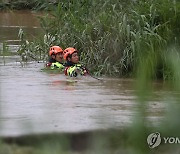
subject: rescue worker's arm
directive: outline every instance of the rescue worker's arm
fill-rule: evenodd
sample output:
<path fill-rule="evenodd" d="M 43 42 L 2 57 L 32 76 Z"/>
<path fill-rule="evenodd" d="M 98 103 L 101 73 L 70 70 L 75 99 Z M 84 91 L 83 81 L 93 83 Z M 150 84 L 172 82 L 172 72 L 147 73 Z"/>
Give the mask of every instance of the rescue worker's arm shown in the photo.
<path fill-rule="evenodd" d="M 77 71 L 80 73 L 78 74 L 85 75 L 89 74 L 87 69 L 82 65 L 81 64 L 78 64 L 76 65 Z"/>
<path fill-rule="evenodd" d="M 88 73 L 88 72 L 85 67 L 82 67 L 82 65 L 74 65 L 76 66 L 72 66 L 67 69 L 67 73 L 66 73 L 68 76 L 75 77 L 78 75 L 87 75 Z"/>

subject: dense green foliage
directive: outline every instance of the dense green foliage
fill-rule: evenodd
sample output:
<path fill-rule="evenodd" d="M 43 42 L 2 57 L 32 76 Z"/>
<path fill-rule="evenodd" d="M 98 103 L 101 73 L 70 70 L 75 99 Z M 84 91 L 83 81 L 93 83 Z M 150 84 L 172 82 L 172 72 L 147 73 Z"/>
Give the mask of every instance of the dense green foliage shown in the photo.
<path fill-rule="evenodd" d="M 32 1 L 24 0 L 0 0 L 0 10 L 6 10 L 8 9 L 13 10 L 11 9 L 20 10 L 26 9 L 39 10 L 45 10 L 49 9 L 50 6 L 53 6 L 57 4 L 57 2 L 56 1 L 48 0 L 30 0 Z"/>
<path fill-rule="evenodd" d="M 138 71 L 139 65 L 144 65 L 144 63 L 148 63 L 148 69 L 152 74 L 152 78 L 161 78 L 166 79 L 172 77 L 172 72 L 168 66 L 167 57 L 172 50 L 179 54 L 179 51 L 174 49 L 179 47 L 180 35 L 180 28 L 179 24 L 180 14 L 180 1 L 164 0 L 152 0 L 148 1 L 142 0 L 134 1 L 130 0 L 126 1 L 122 0 L 105 0 L 107 1 L 97 0 L 83 0 L 79 1 L 60 1 L 56 7 L 49 7 L 50 11 L 46 17 L 40 18 L 42 27 L 45 35 L 38 38 L 32 42 L 28 42 L 21 34 L 22 44 L 18 53 L 32 57 L 39 60 L 46 59 L 49 47 L 52 45 L 58 45 L 64 48 L 71 46 L 75 47 L 80 51 L 81 59 L 87 66 L 93 72 L 97 75 L 101 75 L 103 74 L 113 76 L 127 76 L 135 74 Z"/>

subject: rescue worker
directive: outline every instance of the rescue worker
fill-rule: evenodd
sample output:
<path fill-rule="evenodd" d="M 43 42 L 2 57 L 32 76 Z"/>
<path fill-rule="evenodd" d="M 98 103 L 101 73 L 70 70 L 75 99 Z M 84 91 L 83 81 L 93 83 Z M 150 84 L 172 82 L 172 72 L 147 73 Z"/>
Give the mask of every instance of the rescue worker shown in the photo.
<path fill-rule="evenodd" d="M 79 63 L 79 59 L 78 52 L 75 48 L 69 47 L 65 49 L 64 52 L 64 60 L 66 61 L 64 73 L 65 73 L 65 75 L 72 77 L 78 77 L 76 76 L 81 75 L 85 76 L 89 74 L 88 70 L 82 65 Z"/>
<path fill-rule="evenodd" d="M 45 65 L 48 67 L 53 70 L 56 69 L 62 70 L 64 69 L 63 58 L 63 51 L 61 47 L 57 46 L 52 46 L 49 51 L 49 55 L 50 57 L 49 62 Z"/>

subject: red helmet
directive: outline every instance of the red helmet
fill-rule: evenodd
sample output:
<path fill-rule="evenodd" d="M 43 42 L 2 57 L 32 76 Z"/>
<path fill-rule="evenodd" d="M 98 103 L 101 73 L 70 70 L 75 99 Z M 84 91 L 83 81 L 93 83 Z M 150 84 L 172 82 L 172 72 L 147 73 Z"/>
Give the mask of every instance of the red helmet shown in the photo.
<path fill-rule="evenodd" d="M 77 52 L 77 50 L 75 48 L 69 47 L 65 49 L 63 53 L 64 55 L 64 59 L 67 60 L 67 56 L 70 55 L 71 55 L 75 52 Z"/>
<path fill-rule="evenodd" d="M 53 46 L 50 48 L 49 55 L 50 56 L 53 54 L 61 53 L 62 52 L 63 54 L 63 51 L 61 47 L 57 46 Z"/>

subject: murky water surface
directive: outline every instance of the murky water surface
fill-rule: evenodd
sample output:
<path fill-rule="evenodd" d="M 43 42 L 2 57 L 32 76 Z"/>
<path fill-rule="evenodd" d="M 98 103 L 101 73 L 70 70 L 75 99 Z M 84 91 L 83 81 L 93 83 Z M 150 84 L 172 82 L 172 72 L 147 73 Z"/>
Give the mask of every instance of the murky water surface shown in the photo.
<path fill-rule="evenodd" d="M 23 66 L 18 62 L 20 61 L 18 56 L 12 57 L 0 57 L 0 136 L 15 136 L 24 134 L 37 133 L 62 132 L 76 132 L 89 130 L 113 128 L 121 128 L 130 124 L 134 121 L 134 118 L 137 111 L 137 106 L 134 88 L 135 81 L 131 79 L 104 78 L 102 82 L 90 77 L 86 77 L 74 79 L 65 77 L 63 74 L 52 74 L 40 71 L 44 67 L 44 63 L 37 63 L 33 62 Z M 38 14 L 33 14 L 29 12 L 21 12 L 10 13 L 0 13 L 0 42 L 7 42 L 9 46 L 14 47 L 18 46 L 18 40 L 17 36 L 19 27 L 23 27 L 31 32 L 32 35 L 36 33 L 39 25 L 35 17 Z M 158 96 L 161 94 L 161 83 L 157 83 L 157 93 L 155 92 L 153 100 L 149 102 L 148 113 L 148 118 L 151 122 L 156 123 L 162 118 L 165 107 L 159 100 Z"/>
<path fill-rule="evenodd" d="M 20 39 L 18 36 L 19 30 L 22 29 L 25 33 L 28 39 L 32 39 L 35 35 L 36 36 L 41 33 L 41 30 L 39 21 L 37 17 L 40 16 L 42 16 L 42 13 L 37 13 L 29 11 L 24 11 L 24 10 L 22 11 L 0 11 L 0 48 L 2 48 L 2 43 L 6 43 L 9 47 L 11 51 L 17 50 L 19 43 Z"/>
<path fill-rule="evenodd" d="M 4 136 L 9 135 L 18 135 L 32 133 L 55 132 L 76 132 L 89 130 L 121 127 L 126 126 L 132 123 L 137 109 L 134 93 L 134 80 L 130 79 L 126 79 L 104 78 L 102 82 L 90 77 L 86 77 L 74 79 L 65 77 L 63 74 L 51 74 L 40 71 L 44 64 L 40 63 L 31 63 L 23 67 L 17 62 L 12 62 L 0 66 L 1 74 L 0 82 L 1 90 L 0 102 L 1 100 L 0 109 L 0 135 Z M 159 99 L 154 99 L 150 105 L 150 109 L 149 118 L 154 122 L 158 121 L 161 118 L 164 107 L 161 102 L 156 101 Z"/>

